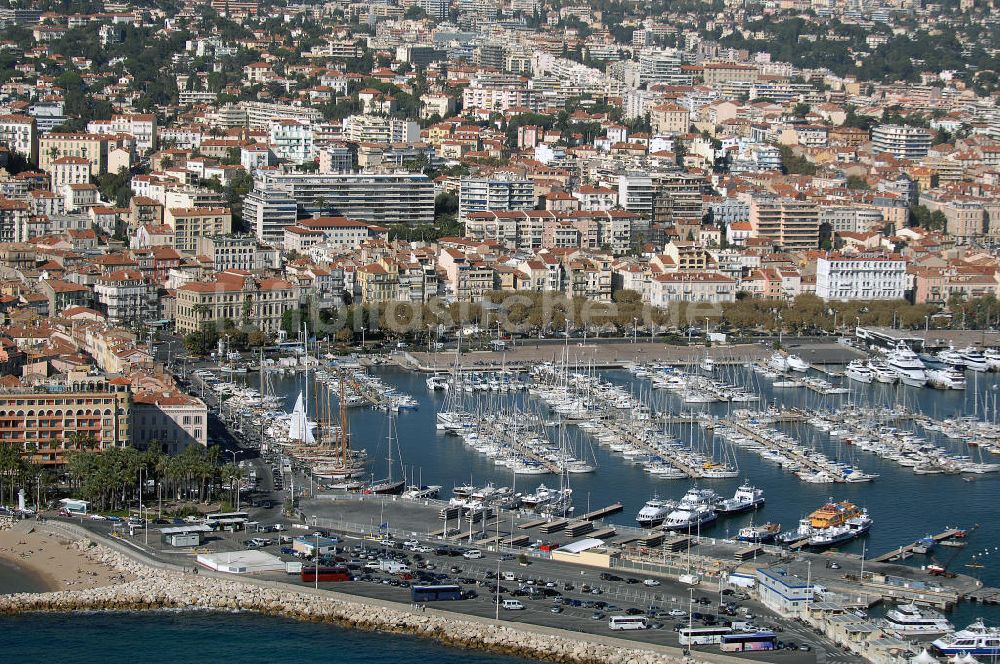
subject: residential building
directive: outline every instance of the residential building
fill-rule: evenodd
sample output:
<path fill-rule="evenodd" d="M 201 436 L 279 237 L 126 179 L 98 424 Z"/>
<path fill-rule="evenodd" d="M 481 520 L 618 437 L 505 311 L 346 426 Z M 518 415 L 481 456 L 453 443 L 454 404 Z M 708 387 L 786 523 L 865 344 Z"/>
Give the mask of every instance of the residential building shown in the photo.
<path fill-rule="evenodd" d="M 296 164 L 301 164 L 316 158 L 316 152 L 313 141 L 313 130 L 310 124 L 303 121 L 291 119 L 284 119 L 273 122 L 270 126 L 269 137 L 269 145 L 277 157 Z"/>
<path fill-rule="evenodd" d="M 171 227 L 174 232 L 174 247 L 181 251 L 193 254 L 197 251 L 199 239 L 206 236 L 226 235 L 232 232 L 232 218 L 229 208 L 210 208 L 192 207 L 190 208 L 167 208 L 164 213 L 164 224 Z"/>
<path fill-rule="evenodd" d="M 91 174 L 90 163 L 85 157 L 65 156 L 51 161 L 50 174 L 51 191 L 59 193 L 63 191 L 64 185 L 89 183 Z"/>
<path fill-rule="evenodd" d="M 243 220 L 253 231 L 260 241 L 273 245 L 280 245 L 284 239 L 284 228 L 294 224 L 297 218 L 298 206 L 296 200 L 280 189 L 255 189 L 245 197 L 243 207 Z"/>
<path fill-rule="evenodd" d="M 276 278 L 257 278 L 240 271 L 228 271 L 216 274 L 213 280 L 191 282 L 177 288 L 175 328 L 178 333 L 183 334 L 199 330 L 205 325 L 216 325 L 227 319 L 238 325 L 250 325 L 266 333 L 279 331 L 284 312 L 298 308 L 299 298 L 295 285 L 285 280 Z"/>
<path fill-rule="evenodd" d="M 67 156 L 80 157 L 87 159 L 90 164 L 90 171 L 92 176 L 97 176 L 108 172 L 108 161 L 110 138 L 102 135 L 89 133 L 68 133 L 50 132 L 40 137 L 38 153 L 39 166 L 42 170 L 51 172 L 53 162 L 61 157 Z"/>
<path fill-rule="evenodd" d="M 14 114 L 0 115 L 0 145 L 4 145 L 12 151 L 18 153 L 29 161 L 37 163 L 38 157 L 38 132 L 35 118 L 30 116 Z"/>
<path fill-rule="evenodd" d="M 142 152 L 153 150 L 156 146 L 157 140 L 157 124 L 155 114 L 114 114 L 110 120 L 95 120 L 88 123 L 87 132 L 94 134 L 129 134 L 135 138 L 136 149 Z"/>
<path fill-rule="evenodd" d="M 535 195 L 533 180 L 509 175 L 502 176 L 466 177 L 461 178 L 459 188 L 459 220 L 464 222 L 472 212 L 530 210 L 535 208 Z"/>
<path fill-rule="evenodd" d="M 888 153 L 899 159 L 907 159 L 914 160 L 927 156 L 931 145 L 931 136 L 930 131 L 924 128 L 905 125 L 882 124 L 872 128 L 872 150 L 875 154 Z"/>
<path fill-rule="evenodd" d="M 653 275 L 649 285 L 649 301 L 653 306 L 667 307 L 680 302 L 694 302 L 710 304 L 718 304 L 735 301 L 738 283 L 735 279 L 716 272 L 700 271 L 688 271 L 684 272 L 672 272 Z"/>
<path fill-rule="evenodd" d="M 110 325 L 132 329 L 137 329 L 159 318 L 158 312 L 159 308 L 158 293 L 156 285 L 147 280 L 141 271 L 124 269 L 113 271 L 98 278 L 93 290 L 96 308 L 105 315 Z"/>
<path fill-rule="evenodd" d="M 754 196 L 751 200 L 749 221 L 755 237 L 762 238 L 772 241 L 786 251 L 801 251 L 817 249 L 819 245 L 819 234 L 820 230 L 819 209 L 816 203 L 811 201 L 802 201 L 786 198 L 763 196 Z"/>
<path fill-rule="evenodd" d="M 208 259 L 216 272 L 231 270 L 241 270 L 249 272 L 270 269 L 277 269 L 280 265 L 280 255 L 278 250 L 271 247 L 262 245 L 255 235 L 227 234 L 229 235 L 210 235 L 198 237 L 197 254 Z"/>
<path fill-rule="evenodd" d="M 654 106 L 650 110 L 650 123 L 653 130 L 656 134 L 679 134 L 688 133 L 690 126 L 690 113 L 688 109 L 675 103 L 666 103 Z"/>

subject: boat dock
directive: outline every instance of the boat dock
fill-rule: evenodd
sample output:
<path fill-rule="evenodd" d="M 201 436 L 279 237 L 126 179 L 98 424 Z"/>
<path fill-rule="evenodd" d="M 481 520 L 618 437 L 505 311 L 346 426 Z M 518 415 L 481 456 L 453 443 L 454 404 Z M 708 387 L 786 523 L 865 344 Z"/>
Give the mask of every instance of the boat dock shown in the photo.
<path fill-rule="evenodd" d="M 623 504 L 621 502 L 617 502 L 611 505 L 589 512 L 580 517 L 581 520 L 592 521 L 598 520 L 610 515 L 622 512 L 624 508 Z"/>
<path fill-rule="evenodd" d="M 726 421 L 726 423 L 744 435 L 750 438 L 770 450 L 786 456 L 802 466 L 816 472 L 825 472 L 829 473 L 829 468 L 793 450 L 780 446 L 774 444 L 768 437 L 761 435 L 752 428 L 747 426 L 733 418 Z M 833 482 L 844 482 L 843 476 L 830 473 Z"/>
<path fill-rule="evenodd" d="M 664 454 L 664 451 L 654 446 L 635 435 L 625 427 L 616 427 L 614 431 L 631 444 L 641 449 L 645 452 L 653 456 L 662 458 L 664 462 L 669 464 L 692 479 L 698 479 L 702 477 L 702 473 L 697 469 L 687 465 L 680 460 L 673 454 Z"/>
<path fill-rule="evenodd" d="M 916 541 L 908 545 L 899 547 L 881 555 L 870 559 L 871 562 L 886 562 L 898 557 L 904 557 L 906 554 L 911 553 L 913 548 L 918 545 Z M 958 533 L 963 532 L 959 529 L 950 529 L 931 537 L 936 542 L 940 542 L 955 537 Z"/>
<path fill-rule="evenodd" d="M 1000 604 L 1000 588 L 984 587 L 967 594 L 967 597 L 970 601 L 982 604 L 992 605 L 996 605 Z"/>

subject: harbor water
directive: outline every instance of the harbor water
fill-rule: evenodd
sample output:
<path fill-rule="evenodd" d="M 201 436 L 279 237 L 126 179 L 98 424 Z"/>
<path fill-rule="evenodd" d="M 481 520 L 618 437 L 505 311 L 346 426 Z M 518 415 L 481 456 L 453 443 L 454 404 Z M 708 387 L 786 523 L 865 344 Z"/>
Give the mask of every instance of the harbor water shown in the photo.
<path fill-rule="evenodd" d="M 103 664 L 107 662 L 141 661 L 145 664 L 175 664 L 179 662 L 211 662 L 215 664 L 247 664 L 270 663 L 295 659 L 342 664 L 421 664 L 429 661 L 438 664 L 528 664 L 524 660 L 445 647 L 428 640 L 405 636 L 354 631 L 324 624 L 261 616 L 251 613 L 225 613 L 182 611 L 158 611 L 142 613 L 104 613 L 34 614 L 0 617 L 0 648 L 5 662 L 58 662 L 62 664 Z"/>
<path fill-rule="evenodd" d="M 969 528 L 978 525 L 963 549 L 938 547 L 933 556 L 916 555 L 902 563 L 917 566 L 939 561 L 953 571 L 977 577 L 987 586 L 1000 586 L 1000 512 L 995 508 L 1000 494 L 1000 474 L 969 475 L 916 475 L 910 469 L 850 446 L 803 422 L 779 426 L 808 446 L 880 478 L 868 483 L 811 484 L 741 448 L 729 446 L 698 425 L 677 425 L 671 432 L 686 443 L 737 463 L 741 477 L 727 480 L 660 480 L 602 447 L 575 426 L 567 426 L 567 437 L 576 455 L 596 464 L 595 473 L 570 475 L 577 514 L 621 501 L 626 509 L 606 519 L 611 523 L 634 526 L 636 513 L 652 495 L 677 499 L 696 483 L 729 497 L 746 480 L 765 490 L 766 506 L 755 513 L 721 520 L 701 533 L 710 537 L 733 536 L 748 523 L 778 522 L 786 531 L 827 500 L 848 500 L 868 509 L 875 523 L 868 537 L 841 546 L 842 550 L 873 557 L 950 527 Z M 968 390 L 948 391 L 875 383 L 864 386 L 836 376 L 826 379 L 850 388 L 850 394 L 822 395 L 805 388 L 778 389 L 745 367 L 716 368 L 719 379 L 752 389 L 762 396 L 758 403 L 684 404 L 675 393 L 652 389 L 650 382 L 622 370 L 600 372 L 603 379 L 622 385 L 658 411 L 679 414 L 704 411 L 723 417 L 736 408 L 762 409 L 772 404 L 832 412 L 847 403 L 870 407 L 899 405 L 938 419 L 972 415 L 995 423 L 994 405 L 999 402 L 1000 374 L 968 372 Z M 540 482 L 558 487 L 557 475 L 515 476 L 510 471 L 463 444 L 461 438 L 435 431 L 435 417 L 447 393 L 429 391 L 423 375 L 389 367 L 374 370 L 386 384 L 417 399 L 419 407 L 398 414 L 399 453 L 409 481 L 441 485 L 443 498 L 450 497 L 452 487 L 465 484 L 511 486 L 524 493 L 533 492 Z M 373 475 L 383 478 L 386 468 L 388 417 L 384 411 L 363 407 L 348 410 L 353 447 L 367 449 Z M 901 420 L 896 426 L 914 430 L 922 437 L 953 452 L 989 462 L 1000 459 Z M 496 395 L 473 393 L 465 398 L 490 407 L 509 400 L 546 414 L 543 404 L 523 392 Z M 962 603 L 952 617 L 961 626 L 978 615 L 1000 625 L 1000 609 Z M 285 395 L 289 411 L 303 384 L 302 375 L 268 378 L 272 392 Z M 983 567 L 966 567 L 973 559 Z M 246 377 L 256 387 L 256 376 Z"/>

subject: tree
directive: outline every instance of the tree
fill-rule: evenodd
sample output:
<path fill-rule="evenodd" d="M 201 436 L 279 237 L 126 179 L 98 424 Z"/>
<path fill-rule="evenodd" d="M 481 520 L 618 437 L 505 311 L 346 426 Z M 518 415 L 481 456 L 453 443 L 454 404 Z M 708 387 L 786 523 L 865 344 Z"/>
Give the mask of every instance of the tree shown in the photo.
<path fill-rule="evenodd" d="M 861 190 L 866 190 L 870 188 L 864 177 L 853 175 L 847 177 L 846 185 L 848 189 Z"/>

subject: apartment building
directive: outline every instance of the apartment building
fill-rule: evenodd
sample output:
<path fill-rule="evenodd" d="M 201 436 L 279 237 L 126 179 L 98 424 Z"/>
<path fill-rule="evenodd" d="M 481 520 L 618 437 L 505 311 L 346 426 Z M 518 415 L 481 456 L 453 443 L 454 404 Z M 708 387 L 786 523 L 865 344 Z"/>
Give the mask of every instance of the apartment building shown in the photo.
<path fill-rule="evenodd" d="M 159 319 L 159 307 L 158 290 L 155 284 L 147 280 L 140 270 L 123 269 L 114 271 L 99 277 L 93 287 L 94 297 L 96 308 L 106 315 L 109 325 L 130 329 L 137 329 L 150 322 Z"/>
<path fill-rule="evenodd" d="M 801 201 L 785 198 L 756 196 L 751 199 L 749 221 L 754 237 L 768 239 L 786 251 L 801 251 L 818 249 L 819 244 L 819 233 L 820 229 L 819 210 L 817 204 L 811 201 Z"/>
<path fill-rule="evenodd" d="M 459 190 L 459 220 L 465 222 L 471 213 L 522 210 L 530 210 L 535 208 L 535 197 L 534 182 L 530 179 L 517 177 L 512 175 L 499 175 L 482 177 L 464 177 L 460 179 Z"/>
<path fill-rule="evenodd" d="M 51 132 L 40 137 L 38 152 L 39 168 L 45 171 L 51 172 L 54 161 L 64 156 L 81 157 L 89 162 L 91 176 L 98 176 L 108 171 L 108 166 L 110 138 L 99 134 L 89 133 L 73 133 Z"/>
<path fill-rule="evenodd" d="M 174 233 L 174 247 L 178 250 L 193 254 L 197 251 L 199 239 L 206 236 L 226 235 L 232 233 L 232 218 L 229 208 L 213 208 L 191 207 L 189 208 L 167 208 L 164 212 L 164 224 L 172 228 Z"/>
<path fill-rule="evenodd" d="M 208 417 L 206 404 L 199 398 L 187 394 L 174 387 L 143 381 L 134 383 L 131 413 L 131 443 L 141 449 L 157 448 L 162 452 L 173 456 L 181 452 L 189 445 L 207 446 Z"/>
<path fill-rule="evenodd" d="M 605 210 L 560 212 L 532 210 L 526 211 L 492 212 L 476 212 L 469 215 L 465 225 L 465 236 L 480 241 L 495 241 L 510 249 L 532 251 L 543 248 L 576 246 L 595 249 L 606 248 L 613 253 L 620 254 L 627 252 L 631 244 L 635 226 L 639 223 L 639 215 L 621 210 Z"/>
<path fill-rule="evenodd" d="M 872 151 L 877 154 L 882 153 L 888 153 L 899 159 L 908 159 L 915 160 L 927 156 L 931 145 L 931 136 L 930 131 L 924 128 L 905 125 L 882 124 L 872 128 Z"/>
<path fill-rule="evenodd" d="M 345 139 L 358 143 L 414 143 L 420 140 L 420 125 L 414 121 L 378 115 L 363 114 L 350 116 L 344 120 L 343 134 Z"/>
<path fill-rule="evenodd" d="M 310 124 L 303 121 L 291 119 L 283 119 L 271 123 L 269 130 L 269 145 L 277 157 L 296 164 L 301 164 L 312 160 L 317 156 L 313 140 L 313 130 Z"/>
<path fill-rule="evenodd" d="M 337 215 L 383 225 L 394 224 L 430 224 L 434 218 L 434 184 L 426 175 L 409 173 L 341 173 L 337 174 L 285 173 L 262 171 L 257 174 L 251 195 L 281 194 L 281 204 L 288 198 L 294 199 L 302 216 Z M 283 225 L 277 239 L 283 239 Z M 257 203 L 247 198 L 252 208 Z"/>
<path fill-rule="evenodd" d="M 9 114 L 0 116 L 0 144 L 5 145 L 12 151 L 18 153 L 30 161 L 38 163 L 38 132 L 35 118 L 27 115 Z"/>
<path fill-rule="evenodd" d="M 157 141 L 157 122 L 154 114 L 114 114 L 110 120 L 95 120 L 88 123 L 87 129 L 88 133 L 105 135 L 110 134 L 131 134 L 135 139 L 136 149 L 145 152 L 155 148 Z"/>
<path fill-rule="evenodd" d="M 297 308 L 299 299 L 297 290 L 293 284 L 283 279 L 271 278 L 256 278 L 239 271 L 229 271 L 216 274 L 213 280 L 190 282 L 176 289 L 175 328 L 178 333 L 183 334 L 199 330 L 205 325 L 217 325 L 228 318 L 238 325 L 249 324 L 266 333 L 272 333 L 280 329 L 282 317 L 286 311 Z"/>
<path fill-rule="evenodd" d="M 320 233 L 319 242 L 325 243 L 335 250 L 340 251 L 351 251 L 360 248 L 362 244 L 371 238 L 379 237 L 388 239 L 388 229 L 372 225 L 360 220 L 353 220 L 342 217 L 319 217 L 300 220 L 293 226 L 286 228 L 286 244 L 289 232 L 296 233 L 301 230 L 314 234 Z"/>
<path fill-rule="evenodd" d="M 280 265 L 280 255 L 278 250 L 271 247 L 262 245 L 255 235 L 228 234 L 202 236 L 198 238 L 197 255 L 206 257 L 211 263 L 214 270 L 220 272 L 231 270 L 257 271 L 267 269 L 277 269 Z"/>
<path fill-rule="evenodd" d="M 906 282 L 906 263 L 902 256 L 894 254 L 879 254 L 871 253 L 847 255 L 832 253 L 818 259 L 816 269 L 816 295 L 827 300 L 888 300 L 901 299 L 905 296 Z"/>
<path fill-rule="evenodd" d="M 295 224 L 298 213 L 297 201 L 282 190 L 276 189 L 254 189 L 245 197 L 243 207 L 243 215 L 244 223 L 250 227 L 258 239 L 271 245 L 280 245 L 284 240 L 284 229 L 288 226 Z"/>
<path fill-rule="evenodd" d="M 675 103 L 667 103 L 654 106 L 650 109 L 650 123 L 655 134 L 679 134 L 688 133 L 690 126 L 690 113 L 688 109 Z"/>
<path fill-rule="evenodd" d="M 85 157 L 65 156 L 52 161 L 50 169 L 50 183 L 52 192 L 62 194 L 65 185 L 78 184 L 85 184 L 90 182 L 91 170 L 90 162 Z"/>
<path fill-rule="evenodd" d="M 82 372 L 72 372 L 61 380 L 57 379 L 30 386 L 0 387 L 0 445 L 11 446 L 37 464 L 48 466 L 59 466 L 65 463 L 68 455 L 78 450 L 91 450 L 98 451 L 125 446 L 129 443 L 130 395 L 127 385 L 114 384 L 99 376 L 91 376 Z"/>
<path fill-rule="evenodd" d="M 718 304 L 735 301 L 738 283 L 735 279 L 716 272 L 700 271 L 689 271 L 685 272 L 671 272 L 652 276 L 649 285 L 649 301 L 653 306 L 666 307 L 681 302 L 695 302 L 709 304 Z"/>

